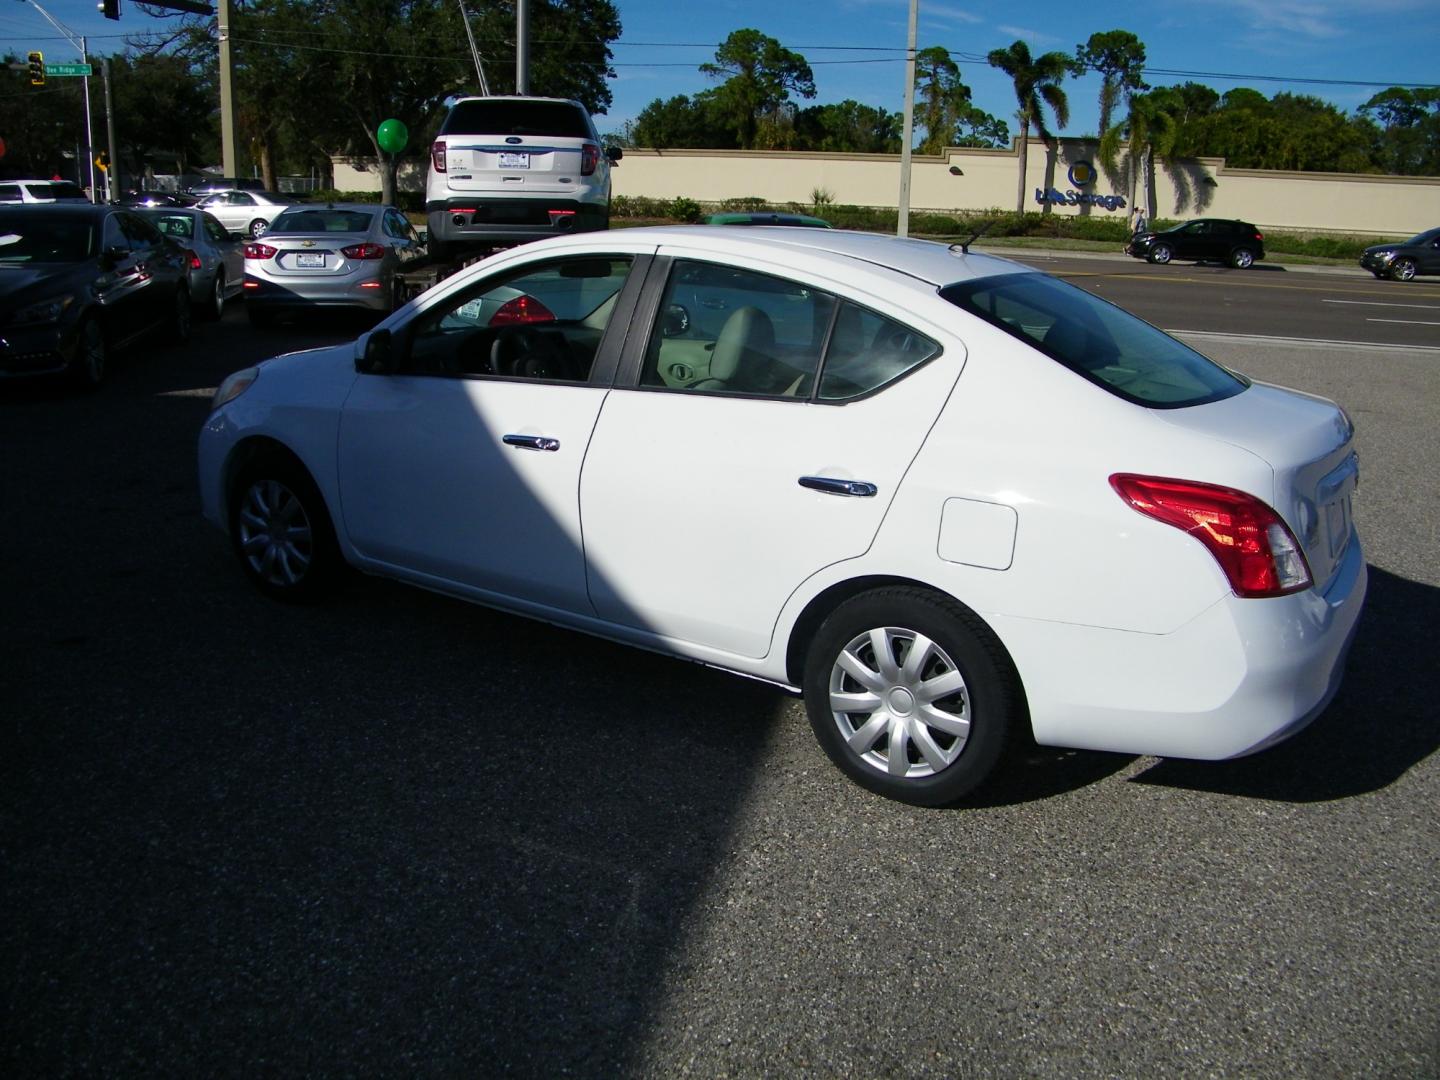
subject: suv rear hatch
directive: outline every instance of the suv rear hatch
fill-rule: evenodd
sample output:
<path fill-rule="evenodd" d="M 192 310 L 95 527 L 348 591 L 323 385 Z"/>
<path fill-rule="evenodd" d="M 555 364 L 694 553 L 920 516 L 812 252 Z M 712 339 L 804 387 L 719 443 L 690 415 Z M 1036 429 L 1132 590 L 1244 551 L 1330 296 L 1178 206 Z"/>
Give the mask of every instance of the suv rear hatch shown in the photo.
<path fill-rule="evenodd" d="M 574 193 L 584 177 L 595 173 L 600 153 L 583 112 L 568 102 L 513 99 L 460 101 L 453 107 L 431 149 L 434 172 L 445 175 L 448 189 L 457 193 L 531 192 L 538 193 Z"/>
<path fill-rule="evenodd" d="M 1341 408 L 1328 400 L 1257 382 L 1242 393 L 1218 402 L 1156 413 L 1161 419 L 1190 431 L 1243 448 L 1263 459 L 1273 469 L 1275 488 L 1268 501 L 1290 527 L 1302 546 L 1316 588 L 1323 593 L 1338 569 L 1353 534 L 1351 498 L 1358 484 L 1358 456 L 1354 448 L 1352 424 Z"/>

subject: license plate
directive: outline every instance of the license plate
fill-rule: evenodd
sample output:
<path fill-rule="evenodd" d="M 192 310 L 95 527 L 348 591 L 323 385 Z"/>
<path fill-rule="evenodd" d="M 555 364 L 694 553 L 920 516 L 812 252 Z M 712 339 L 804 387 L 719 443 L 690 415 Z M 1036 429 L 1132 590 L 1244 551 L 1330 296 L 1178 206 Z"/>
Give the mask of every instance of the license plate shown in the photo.
<path fill-rule="evenodd" d="M 325 265 L 325 257 L 324 253 L 299 253 L 297 256 L 297 266 L 303 268 L 323 268 Z"/>
<path fill-rule="evenodd" d="M 1348 542 L 1350 531 L 1350 497 L 1348 494 L 1326 505 L 1325 510 L 1326 525 L 1331 557 L 1338 557 Z"/>
<path fill-rule="evenodd" d="M 528 152 L 502 152 L 498 156 L 499 160 L 498 164 L 501 169 L 529 169 L 530 157 Z"/>

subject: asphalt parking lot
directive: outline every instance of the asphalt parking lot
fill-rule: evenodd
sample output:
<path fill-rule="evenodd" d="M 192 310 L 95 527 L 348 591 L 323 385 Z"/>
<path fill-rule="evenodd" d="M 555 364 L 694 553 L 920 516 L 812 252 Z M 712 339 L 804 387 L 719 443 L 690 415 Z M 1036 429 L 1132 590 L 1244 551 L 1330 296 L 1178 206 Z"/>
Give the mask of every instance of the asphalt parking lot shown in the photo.
<path fill-rule="evenodd" d="M 1440 624 L 1440 538 L 1435 497 L 1440 448 L 1440 350 L 1281 345 L 1208 334 L 1190 340 L 1224 364 L 1343 401 L 1357 420 L 1363 472 L 1356 513 L 1371 568 L 1371 596 L 1343 690 L 1324 716 L 1295 740 L 1255 757 L 1219 765 L 1040 750 L 975 805 L 937 813 L 881 801 L 846 782 L 815 746 L 799 702 L 771 688 L 385 583 L 357 580 L 329 605 L 295 610 L 259 597 L 198 513 L 193 440 L 222 374 L 282 347 L 348 338 L 356 327 L 330 322 L 256 336 L 233 310 L 219 326 L 200 326 L 190 347 L 138 357 L 91 399 L 0 385 L 0 598 L 6 654 L 0 670 L 0 1071 L 7 1076 L 280 1074 L 602 1076 L 1440 1076 L 1440 722 L 1435 627 Z"/>

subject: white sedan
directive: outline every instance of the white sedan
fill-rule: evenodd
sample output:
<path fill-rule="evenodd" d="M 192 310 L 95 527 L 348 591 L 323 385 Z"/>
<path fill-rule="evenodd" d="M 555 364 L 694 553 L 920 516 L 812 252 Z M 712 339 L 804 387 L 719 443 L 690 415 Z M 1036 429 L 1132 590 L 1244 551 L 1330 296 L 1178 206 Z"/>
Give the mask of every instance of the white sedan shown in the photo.
<path fill-rule="evenodd" d="M 268 594 L 298 600 L 318 597 L 346 566 L 801 690 L 818 742 L 841 769 L 869 790 L 917 805 L 948 805 L 975 790 L 1023 735 L 1046 745 L 1206 759 L 1242 756 L 1282 740 L 1320 712 L 1335 693 L 1366 591 L 1366 568 L 1350 510 L 1358 474 L 1351 421 L 1333 402 L 1246 380 L 1114 306 L 1042 273 L 956 246 L 827 230 L 694 228 L 589 233 L 523 246 L 473 265 L 407 304 L 353 344 L 281 356 L 225 380 L 199 442 L 204 514 L 229 535 L 246 574 Z"/>
<path fill-rule="evenodd" d="M 294 204 L 294 200 L 284 196 L 258 191 L 227 190 L 207 195 L 197 206 L 213 215 L 231 232 L 253 239 L 263 234 L 275 217 Z"/>

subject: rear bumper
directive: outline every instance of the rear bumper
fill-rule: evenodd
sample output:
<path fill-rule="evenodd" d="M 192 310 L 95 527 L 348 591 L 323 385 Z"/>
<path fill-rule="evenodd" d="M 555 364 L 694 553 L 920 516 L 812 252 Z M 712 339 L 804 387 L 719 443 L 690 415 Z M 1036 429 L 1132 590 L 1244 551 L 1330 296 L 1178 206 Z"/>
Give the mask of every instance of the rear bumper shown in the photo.
<path fill-rule="evenodd" d="M 1002 617 L 993 621 L 1024 679 L 1036 740 L 1041 744 L 1140 754 L 1211 760 L 1234 758 L 1262 750 L 1295 734 L 1323 711 L 1338 690 L 1367 590 L 1367 573 L 1359 539 L 1355 535 L 1325 594 L 1312 590 L 1283 597 L 1255 600 L 1228 596 L 1172 634 L 1154 635 Z"/>
<path fill-rule="evenodd" d="M 492 245 L 515 244 L 578 232 L 596 231 L 608 228 L 609 218 L 608 205 L 558 197 L 494 198 L 458 196 L 426 203 L 427 224 L 431 242 L 461 245 Z"/>
<path fill-rule="evenodd" d="M 387 312 L 393 307 L 389 286 L 372 277 L 348 276 L 329 280 L 311 279 L 301 283 L 285 283 L 247 273 L 244 280 L 243 293 L 247 306 L 280 309 L 324 307 L 342 307 Z"/>

